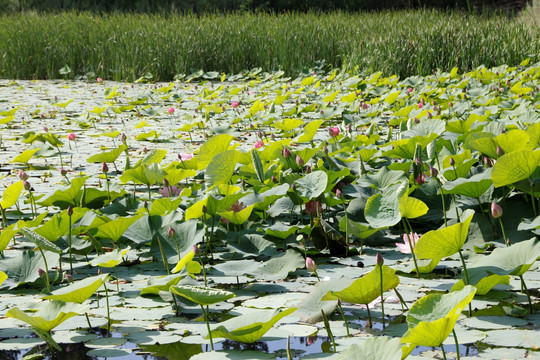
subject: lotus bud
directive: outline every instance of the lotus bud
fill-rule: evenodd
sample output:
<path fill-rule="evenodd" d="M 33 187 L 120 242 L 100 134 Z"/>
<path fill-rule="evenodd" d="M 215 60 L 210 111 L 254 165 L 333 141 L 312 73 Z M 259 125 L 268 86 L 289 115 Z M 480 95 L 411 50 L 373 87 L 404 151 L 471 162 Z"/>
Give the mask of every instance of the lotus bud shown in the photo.
<path fill-rule="evenodd" d="M 167 111 L 168 113 L 172 115 L 172 113 L 173 115 L 175 111 L 174 107 L 170 107 Z"/>
<path fill-rule="evenodd" d="M 48 132 L 49 130 L 47 126 L 44 126 L 43 128 L 44 132 Z"/>
<path fill-rule="evenodd" d="M 126 142 L 127 138 L 126 134 L 124 133 L 122 133 L 121 136 L 121 140 L 122 142 Z"/>
<path fill-rule="evenodd" d="M 350 133 L 352 133 L 352 126 L 353 125 L 349 124 L 347 126 L 347 131 Z"/>
<path fill-rule="evenodd" d="M 202 207 L 202 211 L 204 215 L 205 214 L 207 213 L 207 208 L 204 204 Z"/>
<path fill-rule="evenodd" d="M 491 205 L 491 211 L 492 215 L 494 218 L 498 218 L 502 216 L 503 215 L 503 211 L 501 207 L 502 206 L 500 206 L 494 202 L 492 202 Z"/>
<path fill-rule="evenodd" d="M 107 173 L 109 170 L 108 166 L 106 162 L 103 162 L 101 166 L 101 170 L 103 173 Z"/>
<path fill-rule="evenodd" d="M 286 147 L 285 146 L 282 150 L 282 155 L 284 158 L 288 158 L 292 155 L 291 154 L 290 150 Z"/>
<path fill-rule="evenodd" d="M 30 177 L 28 175 L 25 171 L 20 169 L 18 172 L 18 176 L 20 180 L 26 180 Z"/>
<path fill-rule="evenodd" d="M 302 167 L 304 164 L 304 160 L 298 155 L 296 155 L 296 164 L 300 167 Z"/>
<path fill-rule="evenodd" d="M 271 180 L 273 183 L 277 183 L 278 182 L 277 178 L 273 175 L 271 178 Z"/>
<path fill-rule="evenodd" d="M 505 152 L 504 151 L 500 146 L 497 146 L 496 151 L 498 156 L 503 156 Z"/>
<path fill-rule="evenodd" d="M 451 157 L 449 162 L 450 164 L 450 166 L 454 166 L 455 165 L 455 161 L 454 158 Z"/>
<path fill-rule="evenodd" d="M 164 188 L 168 188 L 169 186 L 169 182 L 165 177 L 163 180 L 163 186 Z"/>
<path fill-rule="evenodd" d="M 511 243 L 510 238 L 507 238 L 506 240 L 506 244 L 507 246 L 511 246 Z"/>
<path fill-rule="evenodd" d="M 31 185 L 27 180 L 23 180 L 23 186 L 25 190 L 29 190 L 31 189 Z"/>
<path fill-rule="evenodd" d="M 174 238 L 176 236 L 176 232 L 174 228 L 171 226 L 169 226 L 168 231 L 168 233 L 169 237 Z"/>
<path fill-rule="evenodd" d="M 75 281 L 74 280 L 73 277 L 69 274 L 65 274 L 65 277 L 66 281 L 71 282 Z"/>
<path fill-rule="evenodd" d="M 377 253 L 376 258 L 376 263 L 378 266 L 382 266 L 384 264 L 384 260 L 382 256 L 381 257 L 380 253 Z"/>
<path fill-rule="evenodd" d="M 306 257 L 306 267 L 308 271 L 313 272 L 317 270 L 317 266 L 314 260 L 309 257 Z"/>
<path fill-rule="evenodd" d="M 432 166 L 431 165 L 429 169 L 430 173 L 430 176 L 433 177 L 437 177 L 438 173 L 438 170 Z"/>
<path fill-rule="evenodd" d="M 312 169 L 310 165 L 307 165 L 305 170 L 306 174 L 307 174 L 311 173 Z"/>
<path fill-rule="evenodd" d="M 293 184 L 291 184 L 291 188 L 293 192 L 294 191 L 296 190 L 296 186 L 293 182 Z"/>
<path fill-rule="evenodd" d="M 270 136 L 272 140 L 275 140 L 275 136 L 272 132 Z"/>
<path fill-rule="evenodd" d="M 340 199 L 344 199 L 344 196 L 341 190 L 339 189 L 337 189 L 336 192 L 336 197 Z"/>
<path fill-rule="evenodd" d="M 72 216 L 73 214 L 73 209 L 71 205 L 66 209 L 66 212 L 68 216 Z"/>
<path fill-rule="evenodd" d="M 68 134 L 68 140 L 70 141 L 74 141 L 76 137 L 77 136 L 73 133 L 69 133 L 71 134 Z"/>
<path fill-rule="evenodd" d="M 60 171 L 61 176 L 65 177 L 67 174 L 67 170 L 63 168 L 61 168 Z"/>
<path fill-rule="evenodd" d="M 258 129 L 257 136 L 262 139 L 263 137 L 263 133 L 259 130 Z"/>
<path fill-rule="evenodd" d="M 44 278 L 46 275 L 45 271 L 41 268 L 39 268 L 37 269 L 39 277 Z"/>
<path fill-rule="evenodd" d="M 426 116 L 427 116 L 428 119 L 431 119 L 432 117 L 432 116 L 431 112 L 428 111 Z"/>
<path fill-rule="evenodd" d="M 143 207 L 148 210 L 148 202 L 145 200 L 143 203 Z"/>
<path fill-rule="evenodd" d="M 194 244 L 193 247 L 193 253 L 196 255 L 200 255 L 201 253 L 200 247 L 198 245 Z"/>
<path fill-rule="evenodd" d="M 329 151 L 327 146 L 325 146 L 327 145 L 323 146 L 323 152 L 327 154 L 328 152 Z"/>
<path fill-rule="evenodd" d="M 100 268 L 98 268 L 97 274 L 100 275 L 102 274 L 102 269 Z"/>
<path fill-rule="evenodd" d="M 414 119 L 414 123 L 417 124 L 420 122 L 418 118 L 415 117 Z"/>
<path fill-rule="evenodd" d="M 417 178 L 415 179 L 416 183 L 420 185 L 424 184 L 425 180 L 424 174 L 422 173 L 423 174 L 419 174 Z"/>

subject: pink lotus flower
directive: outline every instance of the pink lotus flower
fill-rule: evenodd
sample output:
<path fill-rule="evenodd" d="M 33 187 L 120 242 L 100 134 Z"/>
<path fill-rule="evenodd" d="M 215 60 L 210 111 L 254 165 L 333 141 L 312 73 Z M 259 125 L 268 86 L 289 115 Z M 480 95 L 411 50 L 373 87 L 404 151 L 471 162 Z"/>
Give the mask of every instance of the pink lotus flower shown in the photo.
<path fill-rule="evenodd" d="M 337 137 L 339 135 L 340 131 L 339 127 L 335 126 L 337 127 L 329 127 L 328 130 L 330 137 Z"/>
<path fill-rule="evenodd" d="M 172 113 L 173 115 L 175 111 L 174 107 L 170 107 L 167 111 L 168 113 L 172 115 Z"/>
<path fill-rule="evenodd" d="M 95 80 L 99 83 L 103 81 L 101 77 L 99 77 Z"/>
<path fill-rule="evenodd" d="M 180 160 L 185 161 L 187 161 L 193 158 L 195 156 L 191 153 L 180 153 L 178 156 Z"/>
<path fill-rule="evenodd" d="M 243 203 L 243 202 L 236 201 L 235 203 L 228 208 L 228 211 L 232 211 L 236 213 L 237 213 L 246 208 L 246 207 Z M 230 223 L 230 220 L 227 219 L 222 217 L 221 222 L 226 224 Z"/>
<path fill-rule="evenodd" d="M 164 187 L 159 189 L 159 193 L 164 197 L 167 197 L 178 196 L 181 194 L 182 190 L 182 188 L 174 186 L 170 186 L 168 187 Z"/>
<path fill-rule="evenodd" d="M 256 150 L 257 149 L 260 148 L 264 146 L 264 144 L 262 140 L 257 140 L 259 141 L 256 141 L 254 146 Z"/>
<path fill-rule="evenodd" d="M 423 103 L 418 103 L 418 107 L 420 110 L 423 106 Z"/>
<path fill-rule="evenodd" d="M 68 140 L 70 141 L 74 141 L 76 137 L 77 136 L 73 133 L 70 133 L 68 136 Z"/>
<path fill-rule="evenodd" d="M 416 244 L 420 237 L 417 233 L 410 233 L 409 235 L 405 234 L 403 235 L 403 239 L 404 243 L 396 243 L 395 245 L 398 247 L 399 251 L 405 254 L 411 254 L 411 248 L 409 242 L 409 237 L 410 237 L 411 242 L 413 251 Z"/>
<path fill-rule="evenodd" d="M 239 106 L 239 102 L 237 101 L 233 101 L 231 105 L 233 108 L 237 108 Z"/>
<path fill-rule="evenodd" d="M 409 94 L 414 90 L 412 88 L 408 88 L 407 91 Z"/>

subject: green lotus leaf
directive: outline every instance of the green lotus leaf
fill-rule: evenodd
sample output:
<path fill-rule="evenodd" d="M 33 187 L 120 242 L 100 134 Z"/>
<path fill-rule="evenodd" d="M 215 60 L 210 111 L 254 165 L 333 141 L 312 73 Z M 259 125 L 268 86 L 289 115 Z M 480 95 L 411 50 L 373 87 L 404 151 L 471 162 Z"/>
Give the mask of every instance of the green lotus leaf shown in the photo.
<path fill-rule="evenodd" d="M 189 207 L 186 211 L 185 216 L 185 220 L 196 219 L 200 219 L 204 214 L 202 210 L 204 205 L 208 215 L 216 215 L 222 211 L 227 211 L 234 203 L 246 195 L 242 193 L 236 193 L 227 195 L 222 198 L 217 198 L 211 195 L 206 198 L 199 201 Z"/>
<path fill-rule="evenodd" d="M 491 169 L 481 174 L 476 174 L 469 178 L 459 178 L 453 181 L 446 182 L 442 187 L 445 194 L 455 194 L 467 196 L 474 198 L 479 198 L 493 185 L 493 181 L 491 179 Z"/>
<path fill-rule="evenodd" d="M 177 264 L 172 270 L 171 272 L 174 273 L 176 273 L 180 271 L 193 259 L 195 254 L 194 254 L 193 250 L 190 250 L 187 254 L 183 256 Z"/>
<path fill-rule="evenodd" d="M 472 213 L 462 222 L 440 229 L 430 231 L 420 237 L 415 247 L 415 254 L 420 259 L 442 259 L 458 252 L 462 248 L 466 241 L 468 233 L 469 226 L 472 220 L 474 213 Z M 461 216 L 467 216 L 466 212 Z"/>
<path fill-rule="evenodd" d="M 0 271 L 0 285 L 8 278 L 7 274 L 2 271 Z"/>
<path fill-rule="evenodd" d="M 316 198 L 324 192 L 326 188 L 328 180 L 327 174 L 323 171 L 314 171 L 299 180 L 295 181 L 296 189 L 296 193 L 302 197 L 310 200 Z"/>
<path fill-rule="evenodd" d="M 533 174 L 540 164 L 540 149 L 534 151 L 528 150 L 521 150 L 506 154 L 502 156 L 498 159 L 493 167 L 491 177 L 496 188 L 499 187 L 512 184 L 524 179 L 528 178 Z"/>
<path fill-rule="evenodd" d="M 405 182 L 402 184 L 393 186 L 380 193 L 371 196 L 367 201 L 364 213 L 367 221 L 372 228 L 382 228 L 392 226 L 398 223 L 401 219 L 401 214 L 399 208 L 399 200 L 405 193 L 407 189 L 407 183 Z"/>
<path fill-rule="evenodd" d="M 114 267 L 121 263 L 123 257 L 130 249 L 129 245 L 126 249 L 116 249 L 112 251 L 99 256 L 93 259 L 90 263 L 93 266 L 108 267 Z"/>
<path fill-rule="evenodd" d="M 250 272 L 244 272 L 251 275 L 252 275 L 256 278 L 267 280 L 282 280 L 286 278 L 290 272 L 294 271 L 299 268 L 305 266 L 305 260 L 301 254 L 293 250 L 288 249 L 282 256 L 274 256 L 270 259 L 264 262 L 260 263 L 256 269 Z"/>
<path fill-rule="evenodd" d="M 215 157 L 220 153 L 226 151 L 233 137 L 228 134 L 221 134 L 215 136 L 208 140 L 200 147 L 197 158 L 198 164 L 198 170 L 202 170 L 206 168 Z"/>
<path fill-rule="evenodd" d="M 352 282 L 350 286 L 339 291 L 329 291 L 321 300 L 338 300 L 356 304 L 368 304 L 377 298 L 381 296 L 381 288 L 380 267 L 376 266 L 371 272 Z M 386 265 L 382 265 L 382 271 L 383 275 L 382 288 L 383 292 L 396 287 L 400 281 L 399 277 L 395 273 L 396 271 Z"/>
<path fill-rule="evenodd" d="M 444 340 L 448 337 L 454 327 L 456 322 L 462 311 L 473 298 L 476 292 L 476 288 L 467 284 L 462 290 L 445 294 L 436 293 L 425 296 L 416 301 L 410 309 L 407 318 L 409 329 L 406 334 L 402 337 L 401 342 L 424 346 L 440 346 Z"/>
<path fill-rule="evenodd" d="M 70 221 L 69 216 L 65 210 L 61 214 L 54 214 L 49 220 L 39 227 L 33 230 L 34 232 L 42 236 L 48 240 L 54 242 L 58 240 L 61 237 L 69 233 L 69 225 Z M 73 227 L 72 231 L 74 231 L 76 222 L 83 218 L 90 209 L 77 207 L 73 209 L 73 213 L 71 216 L 71 222 Z M 90 212 L 92 214 L 94 213 Z"/>
<path fill-rule="evenodd" d="M 312 120 L 305 125 L 303 134 L 299 136 L 297 141 L 301 143 L 306 143 L 312 141 L 318 129 L 319 129 L 323 122 L 323 120 Z"/>
<path fill-rule="evenodd" d="M 251 205 L 237 212 L 233 211 L 220 212 L 217 214 L 228 220 L 232 223 L 236 225 L 240 225 L 246 222 L 251 214 L 254 207 L 254 205 Z"/>
<path fill-rule="evenodd" d="M 468 272 L 469 278 L 469 283 L 477 288 L 477 295 L 484 295 L 488 293 L 491 289 L 497 285 L 502 284 L 508 285 L 510 280 L 510 275 L 496 275 L 498 274 L 485 275 L 488 273 L 482 272 L 482 276 L 478 279 L 473 277 L 470 271 Z M 457 291 L 462 289 L 466 286 L 462 278 L 457 283 L 452 286 L 451 291 Z"/>
<path fill-rule="evenodd" d="M 2 251 L 7 247 L 9 243 L 12 239 L 17 233 L 18 231 L 14 229 L 16 224 L 13 224 L 3 229 L 0 234 L 0 251 Z"/>
<path fill-rule="evenodd" d="M 357 181 L 358 184 L 362 186 L 373 187 L 381 191 L 383 191 L 397 184 L 401 184 L 407 181 L 406 177 L 402 171 L 398 171 L 390 170 L 386 167 L 383 167 L 374 175 L 367 174 L 360 177 Z"/>
<path fill-rule="evenodd" d="M 167 150 L 161 149 L 154 149 L 146 154 L 144 158 L 139 161 L 135 166 L 136 167 L 140 165 L 146 164 L 146 165 L 154 163 L 158 163 L 158 164 L 164 159 L 167 154 Z"/>
<path fill-rule="evenodd" d="M 165 177 L 169 182 L 169 184 L 174 185 L 179 183 L 183 180 L 188 178 L 196 176 L 197 174 L 196 170 L 190 169 L 184 169 L 181 164 L 180 166 L 182 167 L 167 166 L 164 170 L 168 173 Z"/>
<path fill-rule="evenodd" d="M 507 154 L 516 151 L 523 150 L 526 146 L 529 141 L 529 134 L 525 130 L 517 129 L 513 129 L 497 136 L 494 140 L 495 144 L 501 147 L 505 154 Z"/>
<path fill-rule="evenodd" d="M 5 210 L 16 204 L 18 200 L 23 189 L 23 181 L 17 181 L 7 187 L 4 191 L 2 195 L 2 199 L 0 203 L 1 208 Z"/>
<path fill-rule="evenodd" d="M 44 303 L 35 314 L 31 315 L 28 314 L 16 307 L 9 310 L 6 314 L 7 317 L 11 317 L 27 323 L 32 327 L 40 330 L 46 332 L 50 331 L 71 317 L 79 315 L 88 311 L 89 309 L 87 306 L 73 303 L 66 303 L 54 300 L 49 302 Z"/>
<path fill-rule="evenodd" d="M 371 360 L 375 359 L 380 360 L 400 360 L 405 358 L 407 354 L 402 354 L 402 346 L 399 338 L 390 338 L 385 336 L 369 337 L 363 342 L 360 345 L 354 344 L 342 351 L 340 355 L 337 359 L 340 360 Z"/>
<path fill-rule="evenodd" d="M 294 312 L 297 308 L 290 308 L 281 312 L 278 310 L 260 310 L 236 317 L 218 324 L 217 328 L 211 331 L 212 336 L 215 338 L 223 337 L 235 341 L 245 343 L 253 343 L 257 341 L 282 318 L 289 315 Z"/>
<path fill-rule="evenodd" d="M 348 230 L 350 234 L 360 239 L 365 239 L 377 232 L 379 230 L 373 228 L 367 224 L 351 220 L 350 218 L 342 217 L 339 224 L 339 230 L 346 232 L 348 224 Z"/>
<path fill-rule="evenodd" d="M 234 293 L 228 291 L 212 288 L 199 286 L 185 285 L 181 285 L 179 286 L 171 286 L 170 291 L 187 299 L 197 304 L 202 305 L 211 305 L 223 301 L 230 299 L 236 296 Z"/>
<path fill-rule="evenodd" d="M 160 343 L 153 345 L 140 345 L 140 348 L 144 351 L 150 352 L 157 357 L 161 357 L 172 360 L 189 360 L 193 356 L 197 354 L 202 353 L 202 348 L 200 344 L 190 344 L 178 342 L 164 344 Z"/>
<path fill-rule="evenodd" d="M 92 163 L 114 163 L 119 156 L 127 149 L 126 145 L 122 144 L 118 148 L 111 150 L 107 152 L 104 152 L 93 155 L 88 158 L 87 157 L 87 162 Z"/>
<path fill-rule="evenodd" d="M 383 156 L 388 156 L 394 158 L 408 159 L 412 160 L 414 157 L 417 144 L 420 144 L 423 149 L 431 142 L 439 136 L 433 132 L 427 136 L 415 136 L 411 138 L 397 140 L 387 143 L 393 147 L 392 150 L 387 151 L 383 153 Z"/>
<path fill-rule="evenodd" d="M 58 254 L 62 253 L 62 249 L 39 234 L 27 228 L 22 228 L 18 230 L 26 237 L 40 248 L 44 250 L 50 251 Z"/>
<path fill-rule="evenodd" d="M 2 285 L 10 289 L 16 288 L 17 286 L 33 282 L 39 279 L 38 268 L 45 269 L 45 262 L 40 252 L 24 250 L 22 252 L 12 257 L 4 259 L 0 262 L 0 270 L 6 273 L 8 277 Z M 50 252 L 43 252 L 44 255 L 48 264 L 55 264 L 58 260 L 58 254 Z"/>
<path fill-rule="evenodd" d="M 416 198 L 412 198 L 405 194 L 404 196 L 399 199 L 399 210 L 402 217 L 410 219 L 416 218 L 425 215 L 429 209 L 427 205 L 422 201 Z"/>
<path fill-rule="evenodd" d="M 28 149 L 24 151 L 20 154 L 15 157 L 11 162 L 12 163 L 22 163 L 26 164 L 31 159 L 34 154 L 40 150 L 40 148 L 35 148 L 33 149 Z"/>
<path fill-rule="evenodd" d="M 143 164 L 134 168 L 129 169 L 125 171 L 119 179 L 124 183 L 132 182 L 136 184 L 152 185 L 157 184 L 161 184 L 167 173 L 156 163 L 152 163 L 147 165 Z"/>
<path fill-rule="evenodd" d="M 116 219 L 103 224 L 97 227 L 97 231 L 94 236 L 98 238 L 109 239 L 115 242 L 119 240 L 124 233 L 132 224 L 143 216 L 143 214 L 140 214 L 132 216 L 124 217 L 119 217 Z"/>
<path fill-rule="evenodd" d="M 171 286 L 177 285 L 180 280 L 184 277 L 181 275 L 170 275 L 168 276 L 151 278 L 148 283 L 150 285 L 142 289 L 140 295 L 144 295 L 149 294 L 154 295 L 158 295 L 160 291 L 168 292 Z"/>
<path fill-rule="evenodd" d="M 209 188 L 215 187 L 216 185 L 229 183 L 234 171 L 236 164 L 239 159 L 239 152 L 235 150 L 227 150 L 216 155 L 208 164 L 206 168 L 204 175 L 205 180 Z"/>
<path fill-rule="evenodd" d="M 93 295 L 98 289 L 105 282 L 109 275 L 106 274 L 99 275 L 79 280 L 68 286 L 53 291 L 51 295 L 46 296 L 42 299 L 57 300 L 64 302 L 72 302 L 81 304 Z"/>
<path fill-rule="evenodd" d="M 166 197 L 168 198 L 160 198 L 153 200 L 152 204 L 149 210 L 149 214 L 152 216 L 155 215 L 162 216 L 168 213 L 175 211 L 181 211 L 178 206 L 182 203 L 182 199 L 183 198 L 179 197 L 175 199 Z"/>
<path fill-rule="evenodd" d="M 43 200 L 38 203 L 44 206 L 57 206 L 63 209 L 67 209 L 70 205 L 74 208 L 80 205 L 80 200 L 83 192 L 82 188 L 86 181 L 90 177 L 86 176 L 71 179 L 71 185 L 63 190 L 59 190 L 55 191 L 52 195 Z"/>

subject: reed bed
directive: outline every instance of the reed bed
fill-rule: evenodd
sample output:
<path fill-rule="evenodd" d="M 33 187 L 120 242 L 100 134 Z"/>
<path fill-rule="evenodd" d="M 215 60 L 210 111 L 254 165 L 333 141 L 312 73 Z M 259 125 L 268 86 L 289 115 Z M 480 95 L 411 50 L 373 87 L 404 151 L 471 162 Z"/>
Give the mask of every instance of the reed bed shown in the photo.
<path fill-rule="evenodd" d="M 514 65 L 529 57 L 538 60 L 540 51 L 540 28 L 527 26 L 519 17 L 480 15 L 431 10 L 354 13 L 304 14 L 294 13 L 277 15 L 248 13 L 220 15 L 103 14 L 71 12 L 41 14 L 33 12 L 0 16 L 0 77 L 19 79 L 43 79 L 84 76 L 115 80 L 130 81 L 151 73 L 153 80 L 168 81 L 178 74 L 188 74 L 195 69 L 228 73 L 235 73 L 258 67 L 266 71 L 281 69 L 290 77 L 321 64 L 328 68 L 356 68 L 360 71 L 381 71 L 386 75 L 394 74 L 401 77 L 430 74 L 434 69 L 449 69 L 456 66 L 465 71 L 483 64 L 488 67 L 504 64 Z M 59 73 L 66 65 L 72 70 L 66 74 Z"/>

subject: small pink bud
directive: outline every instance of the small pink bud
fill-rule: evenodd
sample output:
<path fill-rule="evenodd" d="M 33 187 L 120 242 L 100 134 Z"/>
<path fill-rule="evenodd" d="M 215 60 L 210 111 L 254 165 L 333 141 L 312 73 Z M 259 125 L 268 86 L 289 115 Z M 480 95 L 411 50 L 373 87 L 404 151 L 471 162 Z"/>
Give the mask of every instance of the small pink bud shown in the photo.
<path fill-rule="evenodd" d="M 109 170 L 107 163 L 103 162 L 101 166 L 101 170 L 103 173 L 107 173 Z"/>
<path fill-rule="evenodd" d="M 23 186 L 25 190 L 29 190 L 31 189 L 31 185 L 27 180 L 23 180 Z"/>
<path fill-rule="evenodd" d="M 171 108 L 168 108 L 167 112 L 171 115 L 174 114 L 175 110 L 175 108 L 173 107 L 169 107 Z"/>
<path fill-rule="evenodd" d="M 306 257 L 306 267 L 308 271 L 313 272 L 317 270 L 317 266 L 314 260 L 309 257 Z"/>
<path fill-rule="evenodd" d="M 450 158 L 449 162 L 450 166 L 454 166 L 455 164 L 455 162 L 454 158 Z"/>
<path fill-rule="evenodd" d="M 231 104 L 231 105 L 233 108 L 237 108 L 239 106 L 239 102 L 237 101 L 233 101 Z"/>
<path fill-rule="evenodd" d="M 423 103 L 418 103 L 418 105 L 417 105 L 420 110 L 423 106 Z"/>
<path fill-rule="evenodd" d="M 48 127 L 44 126 L 43 128 L 44 132 L 48 132 L 49 131 Z"/>
<path fill-rule="evenodd" d="M 413 89 L 412 88 L 408 88 L 407 91 L 409 94 L 413 92 Z"/>
<path fill-rule="evenodd" d="M 502 206 L 500 206 L 494 202 L 492 202 L 491 205 L 491 211 L 492 215 L 494 218 L 498 218 L 502 216 L 503 215 L 503 211 L 501 207 Z"/>
<path fill-rule="evenodd" d="M 327 146 L 323 146 L 323 151 L 324 153 L 328 153 L 328 151 L 329 151 Z"/>
<path fill-rule="evenodd" d="M 344 197 L 344 196 L 341 190 L 339 189 L 337 189 L 336 192 L 336 197 L 340 199 L 343 199 Z"/>
<path fill-rule="evenodd" d="M 299 167 L 303 167 L 304 163 L 304 161 L 297 153 L 296 158 L 296 163 Z"/>
<path fill-rule="evenodd" d="M 67 170 L 63 168 L 61 168 L 60 171 L 61 176 L 65 177 L 67 174 Z"/>
<path fill-rule="evenodd" d="M 168 188 L 169 186 L 169 182 L 165 177 L 163 180 L 163 186 L 164 188 Z"/>
<path fill-rule="evenodd" d="M 168 231 L 168 233 L 169 237 L 174 238 L 176 236 L 176 232 L 172 226 L 169 226 Z"/>
<path fill-rule="evenodd" d="M 18 172 L 18 176 L 20 180 L 26 180 L 30 177 L 28 175 L 25 171 L 20 169 Z"/>
<path fill-rule="evenodd" d="M 419 174 L 417 178 L 415 179 L 416 183 L 420 185 L 424 184 L 425 180 L 425 178 L 424 174 Z"/>
<path fill-rule="evenodd" d="M 337 127 L 330 127 L 328 128 L 329 136 L 332 137 L 337 137 L 339 135 L 340 131 L 339 127 L 335 126 Z"/>
<path fill-rule="evenodd" d="M 310 165 L 307 165 L 305 171 L 306 175 L 307 174 L 311 173 L 312 169 Z"/>
<path fill-rule="evenodd" d="M 429 170 L 430 172 L 430 176 L 433 177 L 437 177 L 438 173 L 438 170 L 432 166 L 431 165 Z"/>
<path fill-rule="evenodd" d="M 102 274 L 102 269 L 100 268 L 99 267 L 97 272 L 99 276 L 100 275 Z"/>
<path fill-rule="evenodd" d="M 193 253 L 196 255 L 200 255 L 201 253 L 200 247 L 199 246 L 194 244 L 193 247 Z"/>
<path fill-rule="evenodd" d="M 278 181 L 276 177 L 274 176 L 272 176 L 271 179 L 272 182 L 277 183 Z"/>
<path fill-rule="evenodd" d="M 254 148 L 256 149 L 260 148 L 264 146 L 264 144 L 262 140 L 259 140 L 255 142 Z"/>
<path fill-rule="evenodd" d="M 505 152 L 504 151 L 500 146 L 497 146 L 496 151 L 498 156 L 503 156 Z"/>
<path fill-rule="evenodd" d="M 99 77 L 95 80 L 99 83 L 103 81 L 101 77 Z"/>
<path fill-rule="evenodd" d="M 39 277 L 44 278 L 46 275 L 45 271 L 41 268 L 39 268 L 37 269 Z"/>
<path fill-rule="evenodd" d="M 68 134 L 68 140 L 70 141 L 74 141 L 76 137 L 77 136 L 73 133 L 69 133 L 71 134 Z"/>
<path fill-rule="evenodd" d="M 382 266 L 384 264 L 384 260 L 382 256 L 378 253 L 377 252 L 376 259 L 376 263 L 378 266 Z"/>
<path fill-rule="evenodd" d="M 124 133 L 122 133 L 121 136 L 121 140 L 122 142 L 126 142 L 127 138 L 126 134 Z"/>
<path fill-rule="evenodd" d="M 288 158 L 292 155 L 291 154 L 290 150 L 286 147 L 285 146 L 282 150 L 282 155 L 284 158 Z"/>
<path fill-rule="evenodd" d="M 415 117 L 414 119 L 414 123 L 418 124 L 420 122 L 418 118 Z"/>
<path fill-rule="evenodd" d="M 66 281 L 71 282 L 75 281 L 74 280 L 73 277 L 69 274 L 65 274 L 65 277 Z"/>
<path fill-rule="evenodd" d="M 68 209 L 67 207 L 66 212 L 68 216 L 72 216 L 73 214 L 73 210 L 72 206 L 68 206 Z"/>
<path fill-rule="evenodd" d="M 207 212 L 207 208 L 204 204 L 202 207 L 202 211 L 205 215 Z"/>

